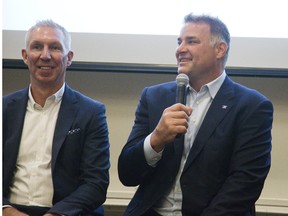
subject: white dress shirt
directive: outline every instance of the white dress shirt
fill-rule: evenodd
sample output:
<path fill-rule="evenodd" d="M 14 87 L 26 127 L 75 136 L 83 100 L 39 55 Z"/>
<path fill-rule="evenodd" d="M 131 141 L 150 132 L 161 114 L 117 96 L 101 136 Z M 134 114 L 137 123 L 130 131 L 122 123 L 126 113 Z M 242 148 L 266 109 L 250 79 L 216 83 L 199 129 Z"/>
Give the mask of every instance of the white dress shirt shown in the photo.
<path fill-rule="evenodd" d="M 65 87 L 64 83 L 60 90 L 53 95 L 47 98 L 44 106 L 42 107 L 34 101 L 31 93 L 31 89 L 29 87 L 29 96 L 23 128 L 20 144 L 18 157 L 17 159 L 15 173 L 10 189 L 9 201 L 15 204 L 51 207 L 52 206 L 53 190 L 53 186 L 51 170 L 51 161 L 52 145 L 55 127 Z"/>
<path fill-rule="evenodd" d="M 165 196 L 153 207 L 156 212 L 162 215 L 169 216 L 181 216 L 182 199 L 182 195 L 180 183 L 180 178 L 187 158 L 196 136 L 204 118 L 213 100 L 225 79 L 226 75 L 225 70 L 218 78 L 211 82 L 201 87 L 200 91 L 196 92 L 193 88 L 189 87 L 186 105 L 193 108 L 192 113 L 189 118 L 189 125 L 187 133 L 185 134 L 184 147 L 180 167 L 174 185 L 169 193 Z M 144 151 L 147 163 L 151 166 L 156 167 L 157 163 L 161 158 L 162 152 L 156 153 L 151 146 L 150 141 L 151 134 L 146 137 L 144 144 Z"/>

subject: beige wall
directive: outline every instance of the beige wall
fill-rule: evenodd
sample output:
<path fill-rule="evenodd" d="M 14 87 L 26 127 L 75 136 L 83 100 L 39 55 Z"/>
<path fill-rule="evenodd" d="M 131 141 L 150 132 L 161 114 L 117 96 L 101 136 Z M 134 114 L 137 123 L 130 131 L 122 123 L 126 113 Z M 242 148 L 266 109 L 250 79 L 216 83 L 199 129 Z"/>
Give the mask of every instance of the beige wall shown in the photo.
<path fill-rule="evenodd" d="M 75 54 L 73 58 L 74 61 L 95 62 L 131 63 L 142 64 L 155 64 L 176 66 L 175 51 L 177 44 L 177 35 L 148 35 L 126 34 L 110 34 L 76 33 L 71 33 L 72 39 L 72 48 Z M 231 48 L 229 52 L 229 58 L 227 62 L 227 67 L 277 68 L 288 68 L 287 54 L 288 46 L 288 38 L 263 38 L 231 37 Z M 20 31 L 2 30 L 3 38 L 3 58 L 8 59 L 17 59 L 21 58 L 21 54 L 20 50 L 24 47 L 24 43 L 25 31 Z"/>
<path fill-rule="evenodd" d="M 176 75 L 155 74 L 115 73 L 77 72 L 67 72 L 67 83 L 75 89 L 80 91 L 90 97 L 101 101 L 106 104 L 108 123 L 110 133 L 111 153 L 111 170 L 110 168 L 111 181 L 108 192 L 107 206 L 110 205 L 125 206 L 135 190 L 135 188 L 127 188 L 121 185 L 118 178 L 117 169 L 117 159 L 122 148 L 125 143 L 131 129 L 134 119 L 134 113 L 143 87 L 175 79 Z M 257 89 L 269 98 L 273 102 L 275 111 L 274 115 L 273 136 L 272 166 L 262 194 L 257 204 L 257 210 L 260 212 L 288 213 L 288 129 L 288 78 L 282 78 L 232 77 L 232 79 L 250 87 Z M 28 85 L 29 81 L 29 76 L 27 70 L 19 70 L 3 69 L 3 95 Z"/>

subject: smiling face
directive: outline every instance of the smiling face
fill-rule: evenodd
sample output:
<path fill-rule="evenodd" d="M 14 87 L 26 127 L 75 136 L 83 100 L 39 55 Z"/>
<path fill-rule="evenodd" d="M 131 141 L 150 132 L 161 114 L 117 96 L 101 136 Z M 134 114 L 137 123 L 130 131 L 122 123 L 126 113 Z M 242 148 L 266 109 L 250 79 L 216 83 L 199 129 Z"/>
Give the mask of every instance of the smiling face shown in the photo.
<path fill-rule="evenodd" d="M 182 28 L 180 34 L 178 38 L 178 46 L 176 50 L 176 56 L 178 68 L 178 73 L 184 73 L 188 75 L 191 81 L 202 80 L 202 84 L 208 83 L 214 79 L 222 73 L 222 61 L 224 53 L 222 49 L 224 44 L 212 44 L 211 39 L 210 26 L 203 22 L 196 23 L 192 22 L 187 22 Z"/>
<path fill-rule="evenodd" d="M 65 37 L 63 33 L 58 29 L 46 26 L 45 26 L 34 29 L 30 34 L 26 49 L 22 49 L 22 56 L 25 63 L 28 67 L 30 72 L 30 76 L 31 86 L 45 87 L 51 88 L 57 90 L 64 84 L 65 78 L 66 68 L 72 63 L 73 53 L 72 51 L 68 51 L 64 44 Z"/>

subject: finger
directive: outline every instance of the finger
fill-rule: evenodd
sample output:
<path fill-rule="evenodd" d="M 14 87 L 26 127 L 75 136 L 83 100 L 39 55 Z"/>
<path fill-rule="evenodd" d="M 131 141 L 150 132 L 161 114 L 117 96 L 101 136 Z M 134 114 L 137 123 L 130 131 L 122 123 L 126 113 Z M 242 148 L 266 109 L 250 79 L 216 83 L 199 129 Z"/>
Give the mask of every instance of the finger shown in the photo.
<path fill-rule="evenodd" d="M 175 104 L 168 108 L 170 109 L 167 110 L 172 111 L 183 111 L 189 116 L 190 116 L 192 112 L 192 108 L 184 105 L 180 103 L 176 103 L 178 104 Z"/>

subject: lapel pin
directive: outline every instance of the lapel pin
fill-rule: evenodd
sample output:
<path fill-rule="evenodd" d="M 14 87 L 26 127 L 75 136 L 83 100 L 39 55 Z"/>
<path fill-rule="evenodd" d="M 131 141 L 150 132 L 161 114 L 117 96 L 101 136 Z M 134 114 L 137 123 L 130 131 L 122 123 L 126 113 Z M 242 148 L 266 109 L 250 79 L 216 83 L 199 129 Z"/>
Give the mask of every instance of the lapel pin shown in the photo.
<path fill-rule="evenodd" d="M 227 107 L 227 105 L 222 105 L 222 109 L 226 109 Z"/>

